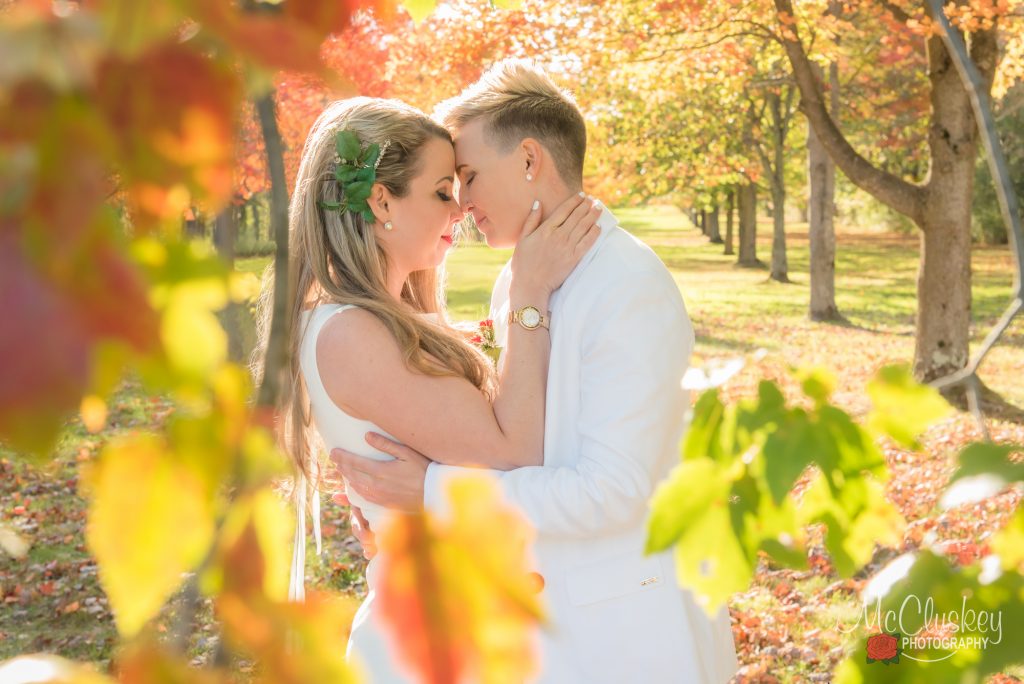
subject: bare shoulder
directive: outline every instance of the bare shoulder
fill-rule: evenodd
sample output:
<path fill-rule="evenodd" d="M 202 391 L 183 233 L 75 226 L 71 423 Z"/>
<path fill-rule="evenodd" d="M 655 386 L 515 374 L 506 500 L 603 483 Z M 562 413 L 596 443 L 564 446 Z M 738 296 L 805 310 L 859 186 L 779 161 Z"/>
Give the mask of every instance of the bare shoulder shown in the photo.
<path fill-rule="evenodd" d="M 372 392 L 396 373 L 401 373 L 404 364 L 397 342 L 386 326 L 372 313 L 364 309 L 350 308 L 331 316 L 324 324 L 316 342 L 316 356 L 319 375 L 325 389 L 334 402 L 351 414 L 359 416 L 365 412 L 360 409 L 368 392 Z"/>
<path fill-rule="evenodd" d="M 377 333 L 387 333 L 385 326 L 373 313 L 358 307 L 351 307 L 331 314 L 324 323 L 319 334 L 317 344 L 318 348 L 324 346 L 326 342 L 332 344 L 344 344 L 352 337 L 360 337 Z"/>

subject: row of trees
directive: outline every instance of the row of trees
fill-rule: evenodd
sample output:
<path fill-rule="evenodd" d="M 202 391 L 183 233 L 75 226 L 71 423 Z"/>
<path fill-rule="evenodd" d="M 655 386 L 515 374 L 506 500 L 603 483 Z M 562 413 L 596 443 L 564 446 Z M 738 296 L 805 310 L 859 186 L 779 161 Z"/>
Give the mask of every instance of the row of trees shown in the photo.
<path fill-rule="evenodd" d="M 401 98 L 427 111 L 474 80 L 490 62 L 509 55 L 541 59 L 577 96 L 589 119 L 592 145 L 587 175 L 593 190 L 610 201 L 669 200 L 705 213 L 708 236 L 716 242 L 720 212 L 732 205 L 738 214 L 738 264 L 757 267 L 755 234 L 758 197 L 770 199 L 772 222 L 770 278 L 789 282 L 785 217 L 795 189 L 805 190 L 811 254 L 809 316 L 816 321 L 841 319 L 835 298 L 835 218 L 836 168 L 856 187 L 915 226 L 921 237 L 914 373 L 929 382 L 967 364 L 970 320 L 971 208 L 993 236 L 994 197 L 987 186 L 975 201 L 975 176 L 979 163 L 978 129 L 969 99 L 925 2 L 814 0 L 795 9 L 791 2 L 649 2 L 634 0 L 566 5 L 545 0 L 530 0 L 514 5 L 451 0 L 417 24 L 410 16 L 392 25 L 369 13 L 323 45 L 322 56 L 329 69 L 364 94 Z M 1019 79 L 1024 16 L 1018 1 L 965 0 L 950 4 L 950 19 L 966 40 L 988 95 L 1001 101 Z M 320 81 L 287 75 L 277 81 L 287 178 L 293 177 L 305 130 L 332 94 Z M 242 200 L 267 189 L 260 138 L 246 113 L 235 196 Z M 1022 97 L 1019 87 L 1008 100 L 1004 126 L 1015 123 L 1013 97 Z"/>

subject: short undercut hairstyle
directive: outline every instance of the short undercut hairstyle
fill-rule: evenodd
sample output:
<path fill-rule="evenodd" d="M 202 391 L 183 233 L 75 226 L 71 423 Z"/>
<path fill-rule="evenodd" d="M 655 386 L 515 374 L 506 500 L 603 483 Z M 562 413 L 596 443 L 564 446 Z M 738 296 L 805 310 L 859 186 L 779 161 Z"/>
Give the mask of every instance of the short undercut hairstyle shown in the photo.
<path fill-rule="evenodd" d="M 586 147 L 586 130 L 584 118 L 572 95 L 567 91 L 559 88 L 541 68 L 526 60 L 508 59 L 499 62 L 486 71 L 480 79 L 457 96 L 440 104 L 436 115 L 453 134 L 473 120 L 484 119 L 484 131 L 488 140 L 504 154 L 527 137 L 536 139 L 548 150 L 563 181 L 572 189 L 581 188 Z"/>

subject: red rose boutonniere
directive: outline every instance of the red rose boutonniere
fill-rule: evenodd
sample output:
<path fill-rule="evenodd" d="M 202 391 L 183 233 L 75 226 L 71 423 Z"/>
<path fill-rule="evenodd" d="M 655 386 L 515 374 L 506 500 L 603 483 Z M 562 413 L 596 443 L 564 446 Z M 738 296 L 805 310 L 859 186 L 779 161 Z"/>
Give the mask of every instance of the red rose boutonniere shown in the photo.
<path fill-rule="evenodd" d="M 502 349 L 496 342 L 493 320 L 488 319 L 481 321 L 478 325 L 477 332 L 470 337 L 470 342 L 477 345 L 492 361 L 496 366 Z"/>

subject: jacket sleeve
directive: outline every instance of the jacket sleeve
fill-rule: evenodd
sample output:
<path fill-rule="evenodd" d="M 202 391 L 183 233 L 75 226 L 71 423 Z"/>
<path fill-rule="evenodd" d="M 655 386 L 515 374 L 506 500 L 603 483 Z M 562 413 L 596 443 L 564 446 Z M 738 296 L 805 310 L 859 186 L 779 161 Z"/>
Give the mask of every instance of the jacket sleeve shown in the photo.
<path fill-rule="evenodd" d="M 569 467 L 526 467 L 504 472 L 491 471 L 499 480 L 504 494 L 544 536 L 585 537 L 633 525 L 647 514 L 647 503 L 657 482 L 677 458 L 689 397 L 680 385 L 694 345 L 694 334 L 674 282 L 664 274 L 646 272 L 609 285 L 587 318 L 581 353 L 581 409 L 578 422 L 580 452 Z M 445 482 L 468 469 L 431 463 L 424 486 L 425 506 L 431 510 L 444 510 Z"/>

